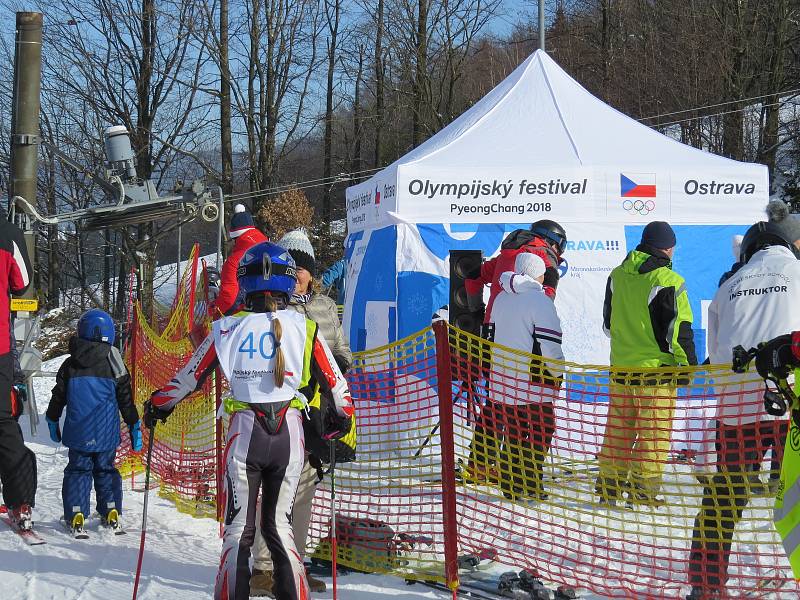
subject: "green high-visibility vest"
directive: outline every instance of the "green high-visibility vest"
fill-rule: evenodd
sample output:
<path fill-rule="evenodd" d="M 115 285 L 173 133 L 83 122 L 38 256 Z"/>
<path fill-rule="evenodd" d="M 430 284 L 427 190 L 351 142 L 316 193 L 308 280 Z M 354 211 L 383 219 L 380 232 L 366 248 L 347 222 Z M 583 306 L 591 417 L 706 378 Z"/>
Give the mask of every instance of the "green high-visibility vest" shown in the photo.
<path fill-rule="evenodd" d="M 774 507 L 774 518 L 775 526 L 782 539 L 784 548 L 792 568 L 795 578 L 800 579 L 800 430 L 795 423 L 794 419 L 790 419 L 790 424 L 785 444 L 784 455 L 781 468 L 780 484 Z M 800 369 L 796 369 L 795 373 L 796 391 L 800 388 Z"/>

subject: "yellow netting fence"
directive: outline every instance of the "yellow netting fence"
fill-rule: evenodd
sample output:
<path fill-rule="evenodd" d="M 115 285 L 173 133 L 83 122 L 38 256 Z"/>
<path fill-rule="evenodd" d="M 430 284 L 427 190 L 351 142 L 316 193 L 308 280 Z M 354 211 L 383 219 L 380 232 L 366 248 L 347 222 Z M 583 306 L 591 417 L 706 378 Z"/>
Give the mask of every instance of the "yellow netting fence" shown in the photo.
<path fill-rule="evenodd" d="M 358 413 L 358 461 L 336 466 L 338 563 L 357 570 L 392 573 L 410 579 L 456 582 L 458 556 L 468 554 L 492 556 L 502 564 L 538 572 L 543 579 L 615 597 L 680 598 L 693 585 L 725 588 L 731 597 L 758 597 L 771 592 L 792 599 L 800 593 L 772 522 L 772 508 L 787 425 L 786 420 L 764 417 L 763 384 L 755 374 L 738 375 L 722 365 L 674 369 L 611 369 L 607 366 L 549 362 L 490 343 L 441 323 L 393 344 L 357 354 L 348 378 Z M 180 405 L 165 427 L 158 427 L 152 468 L 161 482 L 161 494 L 174 500 L 180 511 L 215 518 L 220 427 L 215 423 L 216 381 L 209 381 L 199 393 Z M 186 337 L 203 313 L 189 297 L 198 285 L 193 275 L 186 275 L 169 322 L 160 334 L 149 328 L 139 314 L 129 356 L 139 406 L 152 390 L 167 382 L 192 352 Z M 330 560 L 330 492 L 327 478 L 318 486 L 307 553 L 316 560 Z M 129 474 L 141 467 L 140 456 L 128 455 L 124 462 Z"/>

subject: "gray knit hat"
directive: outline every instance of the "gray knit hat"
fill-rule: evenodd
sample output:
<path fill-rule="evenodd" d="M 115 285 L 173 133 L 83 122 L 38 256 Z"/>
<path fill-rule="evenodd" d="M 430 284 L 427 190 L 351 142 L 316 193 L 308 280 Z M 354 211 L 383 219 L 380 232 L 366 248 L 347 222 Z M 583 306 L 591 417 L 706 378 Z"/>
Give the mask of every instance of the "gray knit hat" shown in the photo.
<path fill-rule="evenodd" d="M 800 239 L 800 219 L 795 215 L 790 214 L 790 210 L 787 204 L 781 200 L 772 200 L 767 206 L 766 211 L 769 222 L 778 226 L 789 241 L 794 242 Z"/>
<path fill-rule="evenodd" d="M 315 273 L 315 255 L 313 247 L 304 228 L 300 228 L 286 233 L 276 244 L 286 249 L 294 259 L 297 266 L 309 271 L 313 276 Z"/>

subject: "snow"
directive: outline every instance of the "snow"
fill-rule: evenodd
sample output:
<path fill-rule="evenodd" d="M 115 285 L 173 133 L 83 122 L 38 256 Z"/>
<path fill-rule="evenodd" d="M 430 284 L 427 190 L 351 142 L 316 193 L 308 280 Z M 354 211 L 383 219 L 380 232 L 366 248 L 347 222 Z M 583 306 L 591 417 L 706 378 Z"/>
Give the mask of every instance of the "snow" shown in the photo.
<path fill-rule="evenodd" d="M 29 420 L 26 414 L 19 420 L 27 445 L 37 454 L 38 470 L 37 504 L 34 510 L 35 528 L 48 540 L 46 545 L 29 546 L 6 527 L 0 528 L 0 580 L 3 600 L 127 600 L 131 598 L 138 554 L 143 497 L 143 481 L 141 477 L 134 481 L 134 492 L 129 479 L 124 482 L 124 511 L 121 521 L 129 535 L 117 536 L 100 529 L 96 515 L 87 520 L 90 540 L 73 540 L 60 525 L 62 472 L 67 462 L 67 449 L 50 441 L 43 415 L 36 435 L 31 437 Z M 178 513 L 171 502 L 158 497 L 157 490 L 150 490 L 146 546 L 138 597 L 142 599 L 199 600 L 211 598 L 219 558 L 220 542 L 218 524 L 210 519 L 197 519 Z M 439 599 L 451 597 L 421 585 L 410 587 L 397 577 L 351 574 L 339 578 L 339 597 L 348 600 L 391 598 L 398 600 Z M 40 416 L 46 409 L 55 378 L 43 377 L 35 380 L 34 385 Z M 59 357 L 43 363 L 43 372 L 56 372 L 65 357 Z M 332 599 L 331 582 L 327 577 L 329 592 L 313 596 L 320 599 Z"/>
<path fill-rule="evenodd" d="M 492 546 L 521 566 L 534 567 L 538 559 L 549 556 L 553 574 L 564 570 L 565 579 L 590 585 L 595 589 L 619 590 L 631 584 L 627 576 L 618 571 L 619 565 L 637 565 L 637 589 L 655 590 L 660 584 L 668 598 L 686 593 L 684 581 L 664 582 L 665 573 L 675 575 L 675 564 L 685 561 L 686 545 L 677 540 L 671 545 L 665 542 L 672 527 L 682 531 L 690 529 L 696 510 L 688 507 L 665 514 L 616 510 L 603 515 L 591 508 L 591 482 L 578 479 L 566 483 L 573 498 L 555 498 L 541 505 L 515 505 L 502 501 L 503 520 L 480 520 L 491 490 L 473 486 L 460 493 L 460 502 L 474 518 L 465 518 L 460 525 L 470 531 L 471 551 Z M 124 512 L 121 520 L 129 535 L 115 536 L 101 529 L 96 515 L 88 519 L 89 541 L 73 540 L 60 525 L 62 472 L 67 462 L 67 449 L 50 441 L 43 415 L 36 435 L 32 436 L 27 415 L 19 421 L 29 447 L 36 453 L 39 469 L 37 503 L 34 513 L 36 528 L 47 540 L 46 546 L 30 546 L 4 526 L 0 528 L 0 600 L 127 600 L 131 597 L 139 545 L 143 495 L 143 476 L 124 480 Z M 140 599 L 211 599 L 221 545 L 218 524 L 210 519 L 197 519 L 179 512 L 152 489 L 149 498 L 148 534 L 139 593 Z M 763 524 L 769 509 L 768 499 L 754 499 L 737 529 L 735 547 L 747 563 L 731 574 L 734 588 L 744 584 L 738 577 L 773 572 L 775 565 L 758 563 L 775 559 L 758 548 L 780 548 L 774 529 Z M 392 598 L 399 600 L 444 599 L 452 596 L 420 584 L 409 586 L 401 578 L 383 575 L 349 574 L 338 579 L 339 597 L 345 600 Z M 40 416 L 44 414 L 54 381 L 51 376 L 34 379 L 34 390 Z M 672 470 L 664 493 L 678 495 L 678 487 L 691 484 L 688 465 Z M 392 515 L 392 506 L 385 506 L 380 516 L 390 522 L 409 518 L 407 513 Z M 57 372 L 64 356 L 43 363 L 43 372 Z M 628 531 L 629 535 L 609 540 L 608 549 L 598 542 L 610 533 Z M 373 509 L 383 497 L 377 488 L 366 494 Z M 340 499 L 339 509 L 343 514 L 359 512 L 359 508 Z M 414 506 L 419 512 L 432 511 L 437 506 L 422 501 Z M 650 556 L 654 562 L 650 570 L 636 560 Z M 507 571 L 507 567 L 492 565 L 482 573 Z M 436 458 L 427 451 L 419 458 L 427 465 Z M 600 600 L 602 596 L 581 592 L 582 600 Z M 372 445 L 374 457 L 392 448 Z M 646 545 L 655 539 L 661 548 L 656 554 Z M 563 530 L 572 531 L 569 544 L 563 545 Z M 322 600 L 334 597 L 330 591 L 313 596 Z M 509 519 L 526 526 L 508 528 Z M 432 527 L 430 534 L 439 539 L 438 527 Z M 404 469 L 394 469 L 393 473 L 404 477 Z M 347 486 L 347 474 L 343 471 L 341 482 Z M 348 474 L 356 478 L 358 469 Z M 464 428 L 457 419 L 456 429 Z"/>

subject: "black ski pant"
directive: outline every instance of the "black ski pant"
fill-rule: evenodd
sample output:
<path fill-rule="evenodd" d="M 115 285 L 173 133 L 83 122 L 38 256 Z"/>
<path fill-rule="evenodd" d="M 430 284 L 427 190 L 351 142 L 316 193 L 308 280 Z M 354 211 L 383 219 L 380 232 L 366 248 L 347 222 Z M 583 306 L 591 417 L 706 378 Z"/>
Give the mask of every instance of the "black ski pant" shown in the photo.
<path fill-rule="evenodd" d="M 701 509 L 696 517 L 689 561 L 689 584 L 710 591 L 722 590 L 727 582 L 730 554 L 736 525 L 740 520 L 750 499 L 748 480 L 755 466 L 759 465 L 770 446 L 776 451 L 782 447 L 781 432 L 785 437 L 786 423 L 761 425 L 755 424 L 742 426 L 726 425 L 717 421 L 716 448 L 718 460 L 717 473 L 711 477 L 705 489 Z"/>
<path fill-rule="evenodd" d="M 34 507 L 37 482 L 36 460 L 35 454 L 25 446 L 21 429 L 16 420 L 19 415 L 19 410 L 12 410 L 13 357 L 10 352 L 0 356 L 0 481 L 2 485 L 3 499 L 6 506 L 13 509 L 24 503 Z"/>

